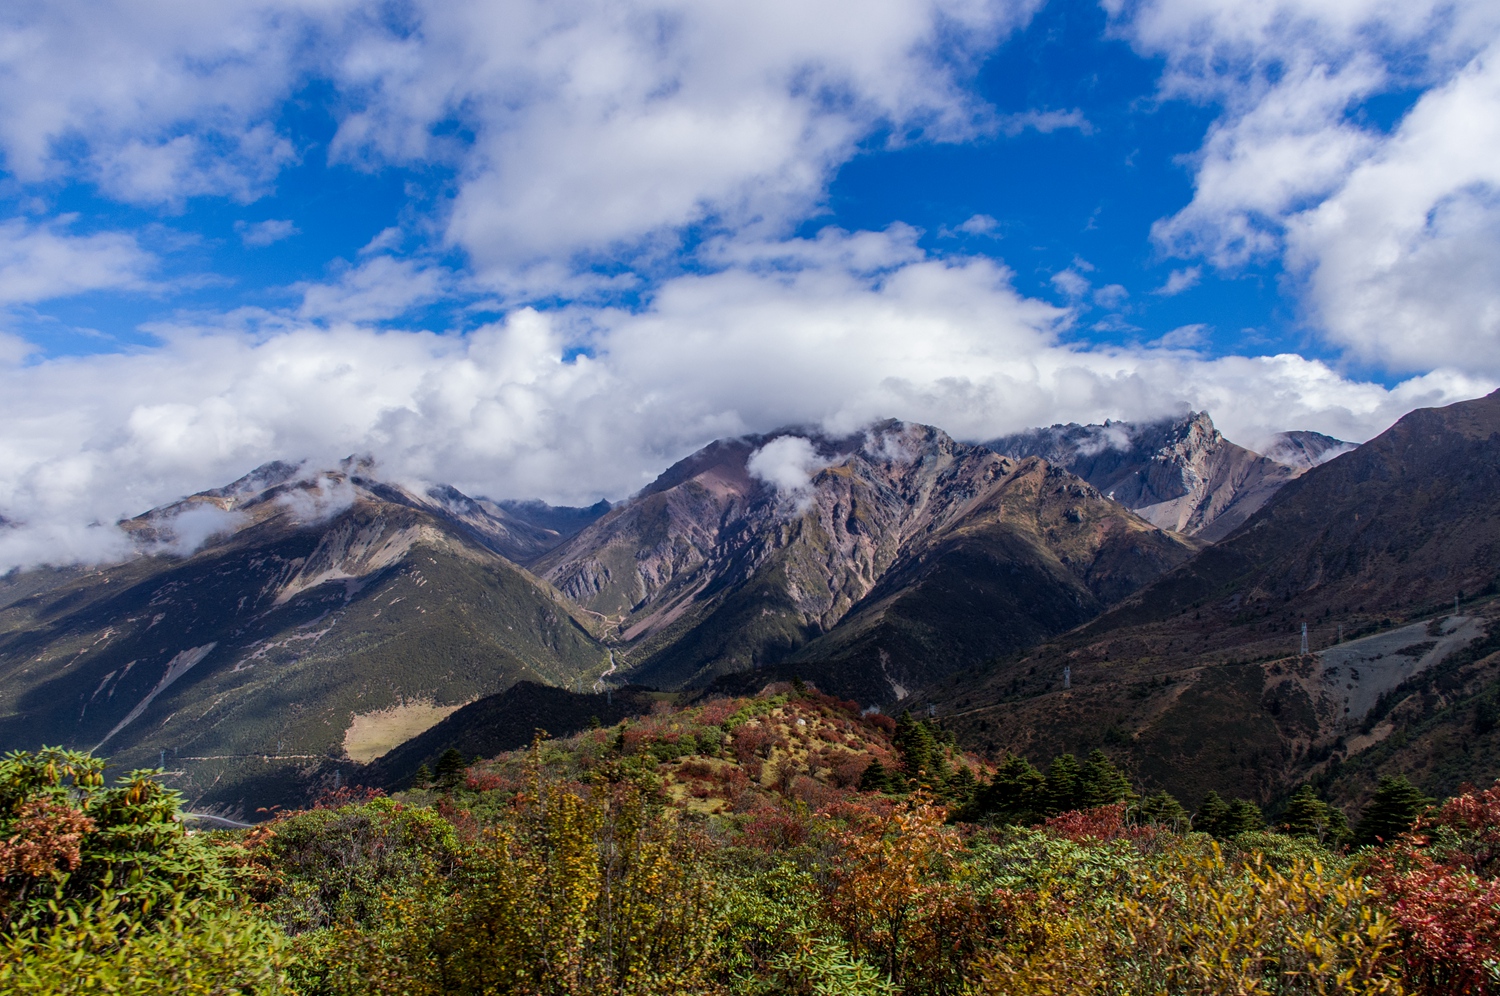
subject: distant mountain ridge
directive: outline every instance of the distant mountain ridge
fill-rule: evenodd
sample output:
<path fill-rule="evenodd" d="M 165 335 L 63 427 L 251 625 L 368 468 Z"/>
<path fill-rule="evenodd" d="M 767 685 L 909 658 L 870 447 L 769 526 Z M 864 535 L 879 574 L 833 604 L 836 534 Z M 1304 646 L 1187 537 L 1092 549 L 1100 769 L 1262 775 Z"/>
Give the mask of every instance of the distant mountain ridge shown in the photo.
<path fill-rule="evenodd" d="M 456 714 L 466 729 L 503 714 L 510 737 L 526 725 L 526 703 L 567 703 L 627 682 L 672 690 L 797 675 L 867 703 L 891 703 L 969 666 L 1029 648 L 1078 627 L 1183 563 L 1264 490 L 1295 478 L 1298 470 L 1228 444 L 1202 415 L 1152 428 L 1064 426 L 1031 434 L 1047 452 L 1017 458 L 955 440 L 935 427 L 889 420 L 842 437 L 803 428 L 718 440 L 679 461 L 627 501 L 574 508 L 470 496 L 448 485 L 405 485 L 385 480 L 369 459 L 352 458 L 327 471 L 281 462 L 124 522 L 142 556 L 107 568 L 40 570 L 0 578 L 0 746 L 101 746 L 129 765 L 167 761 L 177 785 L 199 800 L 258 805 L 389 752 Z M 1344 443 L 1306 433 L 1287 435 L 1287 457 L 1312 465 Z M 1173 526 L 1163 530 L 1060 464 L 1070 460 Z"/>
<path fill-rule="evenodd" d="M 1091 622 L 1024 655 L 1001 659 L 957 681 L 923 691 L 973 745 L 1045 756 L 1061 745 L 1113 747 L 1148 780 L 1190 799 L 1211 788 L 1265 801 L 1302 778 L 1323 779 L 1335 796 L 1351 801 L 1370 790 L 1378 773 L 1405 773 L 1429 792 L 1451 791 L 1466 779 L 1481 783 L 1500 776 L 1500 731 L 1485 719 L 1500 703 L 1500 453 L 1500 392 L 1472 401 L 1411 412 L 1375 439 L 1320 464 L 1286 484 L 1236 531 Z M 1304 623 L 1311 654 L 1299 654 Z"/>
<path fill-rule="evenodd" d="M 955 440 L 935 427 L 888 421 L 844 439 L 798 430 L 715 442 L 668 469 L 658 480 L 534 563 L 539 574 L 605 623 L 607 636 L 623 648 L 632 681 L 663 687 L 704 684 L 725 673 L 789 663 L 832 690 L 877 701 L 898 698 L 902 690 L 963 665 L 1072 627 L 1187 557 L 1192 548 L 1144 522 L 1074 476 L 1036 459 L 1016 461 Z M 757 460 L 774 448 L 802 454 L 804 478 L 790 493 L 756 474 Z M 834 638 L 845 619 L 857 624 L 859 638 Z"/>
<path fill-rule="evenodd" d="M 1038 455 L 1052 464 L 1068 469 L 1157 526 L 1212 542 L 1226 537 L 1285 484 L 1307 470 L 1353 448 L 1352 444 L 1310 431 L 1283 432 L 1274 437 L 1264 456 L 1230 442 L 1216 429 L 1208 412 L 1195 412 L 1182 417 L 1145 423 L 1107 422 L 1101 425 L 1060 424 L 993 439 L 984 445 L 1015 459 Z"/>
<path fill-rule="evenodd" d="M 591 633 L 592 623 L 570 601 L 501 554 L 519 555 L 558 540 L 558 532 L 494 513 L 450 488 L 419 494 L 367 476 L 369 466 L 348 460 L 339 470 L 311 473 L 287 464 L 270 464 L 231 484 L 155 510 L 124 524 L 151 554 L 99 570 L 42 572 L 0 610 L 0 746 L 31 748 L 47 742 L 102 749 L 124 765 L 168 764 L 178 785 L 195 798 L 252 804 L 278 802 L 297 786 L 331 774 L 358 734 L 379 740 L 409 725 L 413 716 L 432 716 L 524 680 L 572 688 L 589 684 L 608 666 L 608 654 Z"/>

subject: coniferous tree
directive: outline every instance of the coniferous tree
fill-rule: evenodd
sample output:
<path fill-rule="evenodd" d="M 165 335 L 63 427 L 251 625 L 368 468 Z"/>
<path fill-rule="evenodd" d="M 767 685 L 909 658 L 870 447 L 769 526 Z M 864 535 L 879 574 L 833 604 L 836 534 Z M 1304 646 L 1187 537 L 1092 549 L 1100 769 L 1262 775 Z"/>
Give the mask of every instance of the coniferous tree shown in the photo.
<path fill-rule="evenodd" d="M 1342 812 L 1319 798 L 1310 784 L 1304 784 L 1291 797 L 1277 829 L 1291 836 L 1309 837 L 1333 846 L 1340 846 L 1347 841 L 1349 834 L 1348 824 Z"/>
<path fill-rule="evenodd" d="M 1043 791 L 1044 804 L 1047 816 L 1083 808 L 1085 804 L 1083 772 L 1074 755 L 1067 753 L 1054 758 L 1049 766 Z"/>
<path fill-rule="evenodd" d="M 1216 837 L 1222 836 L 1226 818 L 1230 807 L 1215 791 L 1210 791 L 1204 798 L 1192 820 L 1192 828 L 1196 831 L 1206 833 Z"/>
<path fill-rule="evenodd" d="M 1127 778 L 1102 750 L 1095 748 L 1087 757 L 1082 767 L 1082 804 L 1086 807 L 1095 807 L 1133 800 L 1136 796 Z"/>
<path fill-rule="evenodd" d="M 908 779 L 918 780 L 927 785 L 941 785 L 947 773 L 941 750 L 929 724 L 922 720 L 913 718 L 908 711 L 899 716 L 893 738 L 893 743 L 902 758 L 904 771 Z"/>
<path fill-rule="evenodd" d="M 418 768 L 413 778 L 413 787 L 420 788 L 425 788 L 432 782 L 432 774 L 425 761 Z"/>
<path fill-rule="evenodd" d="M 1008 753 L 999 766 L 992 780 L 978 787 L 971 805 L 966 808 L 963 818 L 1007 825 L 1029 825 L 1038 821 L 1043 815 L 1044 803 L 1042 797 L 1045 780 L 1041 773 L 1023 757 Z"/>
<path fill-rule="evenodd" d="M 859 791 L 873 791 L 886 792 L 891 790 L 892 775 L 879 760 L 875 758 L 865 769 L 861 776 L 858 786 Z"/>
<path fill-rule="evenodd" d="M 966 764 L 960 763 L 953 775 L 948 782 L 948 797 L 960 807 L 966 807 L 972 802 L 978 785 L 973 773 Z"/>
<path fill-rule="evenodd" d="M 1359 846 L 1389 843 L 1411 828 L 1416 819 L 1432 804 L 1432 800 L 1425 796 L 1402 775 L 1382 777 L 1374 795 L 1364 809 L 1354 836 L 1354 843 Z"/>
<path fill-rule="evenodd" d="M 1228 807 L 1222 826 L 1221 837 L 1231 838 L 1241 833 L 1259 831 L 1265 829 L 1265 821 L 1259 806 L 1244 799 L 1235 799 Z"/>
<path fill-rule="evenodd" d="M 462 753 L 455 748 L 449 748 L 440 756 L 436 767 L 435 780 L 438 786 L 445 789 L 451 789 L 457 785 L 468 765 Z"/>
<path fill-rule="evenodd" d="M 1188 813 L 1174 797 L 1165 791 L 1158 791 L 1142 800 L 1135 810 L 1136 817 L 1139 821 L 1178 831 L 1186 830 L 1191 821 Z"/>

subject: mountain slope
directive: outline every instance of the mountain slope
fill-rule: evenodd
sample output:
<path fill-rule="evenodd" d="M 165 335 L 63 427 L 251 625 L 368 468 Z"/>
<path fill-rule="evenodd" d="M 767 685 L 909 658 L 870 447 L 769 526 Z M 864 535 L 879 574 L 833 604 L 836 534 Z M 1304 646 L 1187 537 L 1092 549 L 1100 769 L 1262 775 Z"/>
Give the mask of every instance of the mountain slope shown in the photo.
<path fill-rule="evenodd" d="M 1141 521 L 1080 480 L 1034 459 L 1019 463 L 959 442 L 931 427 L 888 422 L 844 440 L 795 432 L 720 441 L 676 465 L 639 496 L 619 506 L 535 565 L 545 578 L 606 621 L 635 681 L 666 687 L 706 684 L 717 676 L 785 662 L 834 691 L 886 702 L 912 684 L 1071 627 L 1188 556 L 1190 547 Z M 766 454 L 799 455 L 801 477 L 780 478 L 765 468 Z M 817 639 L 842 630 L 846 616 L 857 622 L 860 636 Z M 773 486 L 755 471 L 793 485 Z"/>
<path fill-rule="evenodd" d="M 1271 442 L 1272 455 L 1259 455 L 1224 438 L 1205 411 L 1143 425 L 1109 421 L 1102 425 L 1055 425 L 995 439 L 985 445 L 1012 458 L 1039 456 L 1076 474 L 1157 526 L 1212 542 L 1225 537 L 1267 501 L 1280 488 L 1306 470 L 1352 448 L 1349 444 L 1314 432 L 1283 432 Z"/>
<path fill-rule="evenodd" d="M 355 467 L 306 479 L 275 465 L 226 488 L 198 495 L 127 524 L 147 548 L 162 552 L 85 574 L 0 609 L 0 743 L 11 748 L 53 743 L 104 750 L 125 766 L 167 760 L 189 797 L 229 803 L 285 798 L 287 781 L 312 776 L 346 756 L 346 739 L 421 706 L 441 712 L 524 679 L 568 686 L 592 680 L 606 665 L 606 655 L 566 599 L 489 548 L 508 536 L 457 493 L 421 497 L 361 475 Z M 218 532 L 191 557 L 167 553 L 187 533 Z"/>
<path fill-rule="evenodd" d="M 1191 797 L 1211 788 L 1268 800 L 1295 778 L 1333 778 L 1359 754 L 1452 706 L 1468 716 L 1489 691 L 1498 658 L 1484 648 L 1500 614 L 1495 598 L 1500 563 L 1500 397 L 1499 393 L 1475 401 L 1410 413 L 1384 434 L 1288 483 L 1240 529 L 1101 617 L 1025 657 L 1002 661 L 932 697 L 972 741 L 1044 755 L 1058 744 L 1112 743 L 1130 752 L 1143 776 Z M 1350 639 L 1372 632 L 1393 634 L 1364 640 L 1370 652 L 1345 661 Z M 1311 655 L 1298 655 L 1302 622 L 1308 623 Z M 1475 780 L 1498 776 L 1476 757 Z M 1461 615 L 1450 618 L 1455 595 L 1469 600 Z M 1062 688 L 1065 667 L 1072 687 Z"/>

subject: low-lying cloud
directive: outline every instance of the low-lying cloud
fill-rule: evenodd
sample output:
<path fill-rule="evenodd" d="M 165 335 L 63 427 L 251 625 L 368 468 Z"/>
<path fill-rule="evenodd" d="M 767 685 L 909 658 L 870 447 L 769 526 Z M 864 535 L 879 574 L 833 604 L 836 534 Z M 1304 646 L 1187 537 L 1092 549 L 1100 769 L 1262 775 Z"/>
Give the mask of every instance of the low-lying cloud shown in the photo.
<path fill-rule="evenodd" d="M 1496 386 L 1485 379 L 1441 369 L 1389 387 L 1348 378 L 1327 364 L 1296 355 L 1207 357 L 1187 349 L 1090 347 L 1066 341 L 1071 312 L 1016 293 L 1007 270 L 985 258 L 927 258 L 899 231 L 826 236 L 803 245 L 774 242 L 717 272 L 671 279 L 640 312 L 577 306 L 546 312 L 523 308 L 463 336 L 312 324 L 289 314 L 244 311 L 199 322 L 155 327 L 163 345 L 144 352 L 56 358 L 0 367 L 0 515 L 18 524 L 0 533 L 0 566 L 109 559 L 127 549 L 110 523 L 193 492 L 226 484 L 268 460 L 305 461 L 310 474 L 355 453 L 370 453 L 391 479 L 450 483 L 473 496 L 537 498 L 573 504 L 631 495 L 673 461 L 713 439 L 800 423 L 845 436 L 885 416 L 938 425 L 960 439 L 978 440 L 1061 420 L 1147 419 L 1206 407 L 1229 438 L 1253 447 L 1281 429 L 1306 428 L 1361 441 L 1413 408 L 1477 396 Z"/>

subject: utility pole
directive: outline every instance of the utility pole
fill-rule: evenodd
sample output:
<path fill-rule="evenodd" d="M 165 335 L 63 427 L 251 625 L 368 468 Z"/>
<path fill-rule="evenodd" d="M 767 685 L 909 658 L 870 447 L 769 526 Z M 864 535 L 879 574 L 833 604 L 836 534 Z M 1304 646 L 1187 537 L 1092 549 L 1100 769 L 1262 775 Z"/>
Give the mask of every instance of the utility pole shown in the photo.
<path fill-rule="evenodd" d="M 1303 621 L 1301 629 L 1301 639 L 1300 656 L 1306 656 L 1310 654 L 1309 645 L 1307 624 Z"/>

